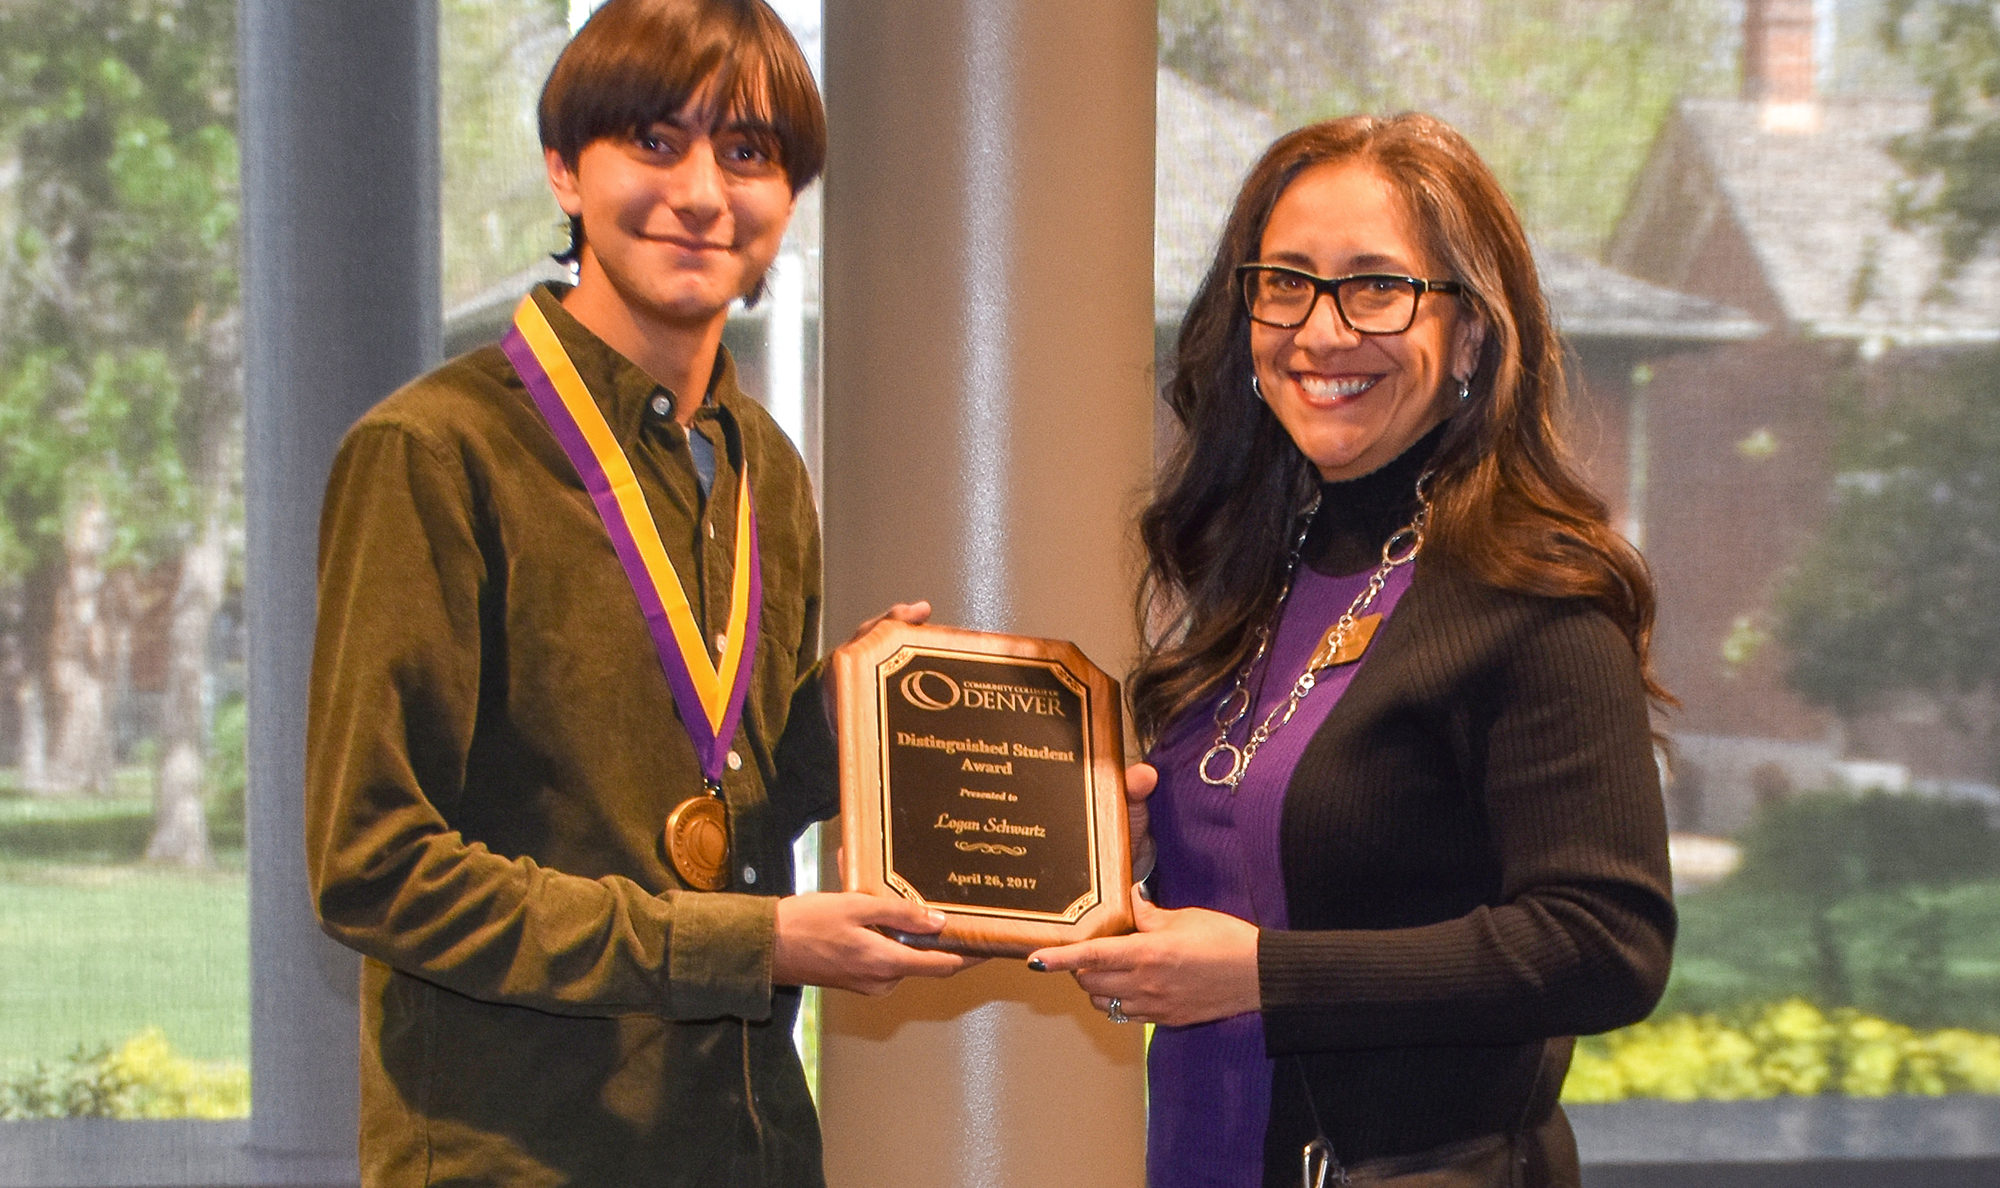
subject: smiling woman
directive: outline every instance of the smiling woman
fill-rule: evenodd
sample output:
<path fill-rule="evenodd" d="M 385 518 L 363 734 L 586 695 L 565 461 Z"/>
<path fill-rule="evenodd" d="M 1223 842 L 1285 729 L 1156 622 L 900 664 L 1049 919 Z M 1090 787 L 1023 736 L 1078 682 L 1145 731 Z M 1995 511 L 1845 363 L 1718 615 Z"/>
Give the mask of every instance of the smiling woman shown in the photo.
<path fill-rule="evenodd" d="M 1159 1022 L 1149 1052 L 1149 1183 L 1161 1188 L 1268 1185 L 1343 1180 L 1343 1165 L 1371 1184 L 1576 1185 L 1577 1150 L 1556 1099 L 1575 1036 L 1643 1018 L 1664 986 L 1673 931 L 1665 831 L 1648 718 L 1651 587 L 1639 557 L 1607 528 L 1604 506 L 1567 467 L 1554 424 L 1564 380 L 1550 317 L 1516 213 L 1470 145 L 1435 118 L 1331 120 L 1279 138 L 1249 175 L 1181 332 L 1167 396 L 1184 432 L 1143 518 L 1150 638 L 1131 683 L 1137 725 L 1160 777 L 1150 802 L 1156 907 L 1137 905 L 1137 933 L 1039 952 L 1040 968 L 1071 971 L 1111 1021 Z"/>
<path fill-rule="evenodd" d="M 1581 597 L 1601 609 L 1642 657 L 1651 631 L 1651 584 L 1635 551 L 1607 526 L 1604 502 L 1567 464 L 1558 428 L 1567 392 L 1562 353 L 1530 248 L 1512 204 L 1476 151 L 1452 129 L 1427 115 L 1356 117 L 1307 126 L 1278 139 L 1250 172 L 1228 218 L 1209 271 L 1182 324 L 1164 396 L 1184 429 L 1141 524 L 1150 556 L 1149 593 L 1173 624 L 1135 674 L 1132 693 L 1137 724 L 1148 736 L 1251 656 L 1257 624 L 1282 597 L 1285 557 L 1327 462 L 1351 478 L 1376 471 L 1442 424 L 1430 457 L 1433 543 L 1491 585 L 1547 596 Z M 1335 301 L 1315 300 L 1295 329 L 1252 316 L 1242 265 L 1281 264 L 1314 278 L 1352 273 L 1401 273 L 1437 292 L 1417 293 L 1402 334 L 1357 334 Z"/>

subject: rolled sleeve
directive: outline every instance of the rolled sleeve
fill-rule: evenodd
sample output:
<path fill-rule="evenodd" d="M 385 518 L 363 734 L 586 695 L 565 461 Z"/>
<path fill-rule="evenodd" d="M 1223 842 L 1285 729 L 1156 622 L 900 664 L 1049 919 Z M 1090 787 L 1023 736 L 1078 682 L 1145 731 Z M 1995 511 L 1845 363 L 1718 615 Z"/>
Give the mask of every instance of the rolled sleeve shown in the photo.
<path fill-rule="evenodd" d="M 753 1020 L 767 1019 L 771 1012 L 771 976 L 777 904 L 776 898 L 731 894 L 681 894 L 675 899 L 674 922 L 668 945 L 668 981 L 671 1015 L 684 1020 L 730 1016 Z"/>

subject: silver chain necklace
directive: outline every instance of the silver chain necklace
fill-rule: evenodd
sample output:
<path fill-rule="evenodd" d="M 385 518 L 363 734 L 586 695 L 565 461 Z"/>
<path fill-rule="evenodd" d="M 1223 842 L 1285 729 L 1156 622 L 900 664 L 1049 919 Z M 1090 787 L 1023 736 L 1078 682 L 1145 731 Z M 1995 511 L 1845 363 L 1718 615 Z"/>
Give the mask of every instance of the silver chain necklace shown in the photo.
<path fill-rule="evenodd" d="M 1200 777 L 1208 785 L 1236 790 L 1254 756 L 1268 739 L 1291 720 L 1301 702 L 1317 685 L 1317 673 L 1334 665 L 1357 622 L 1381 592 L 1394 568 L 1413 562 L 1422 549 L 1431 508 L 1427 493 L 1428 471 L 1416 482 L 1419 509 L 1409 524 L 1393 533 L 1383 544 L 1379 565 L 1307 662 L 1284 704 L 1273 707 L 1240 747 L 1228 740 L 1231 729 L 1248 715 L 1254 701 L 1248 687 L 1251 674 L 1268 652 L 1275 623 L 1279 620 L 1291 592 L 1305 539 L 1320 501 L 1317 495 L 1304 513 L 1302 525 L 1290 551 L 1284 584 L 1271 617 L 1259 628 L 1257 648 L 1239 672 L 1234 685 L 1215 710 L 1216 738 L 1197 766 Z M 1219 776 L 1211 772 L 1227 764 Z"/>

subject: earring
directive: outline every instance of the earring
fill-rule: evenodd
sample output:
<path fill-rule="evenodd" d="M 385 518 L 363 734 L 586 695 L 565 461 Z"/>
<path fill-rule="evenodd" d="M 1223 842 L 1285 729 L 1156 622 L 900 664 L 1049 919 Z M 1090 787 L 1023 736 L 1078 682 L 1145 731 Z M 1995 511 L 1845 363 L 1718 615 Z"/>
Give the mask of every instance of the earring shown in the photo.
<path fill-rule="evenodd" d="M 1250 378 L 1250 385 L 1254 394 L 1259 401 L 1268 403 L 1262 391 L 1259 379 L 1254 371 Z"/>
<path fill-rule="evenodd" d="M 1457 396 L 1460 403 L 1463 404 L 1470 401 L 1471 393 L 1469 383 L 1469 379 L 1461 377 L 1458 381 L 1458 387 Z"/>

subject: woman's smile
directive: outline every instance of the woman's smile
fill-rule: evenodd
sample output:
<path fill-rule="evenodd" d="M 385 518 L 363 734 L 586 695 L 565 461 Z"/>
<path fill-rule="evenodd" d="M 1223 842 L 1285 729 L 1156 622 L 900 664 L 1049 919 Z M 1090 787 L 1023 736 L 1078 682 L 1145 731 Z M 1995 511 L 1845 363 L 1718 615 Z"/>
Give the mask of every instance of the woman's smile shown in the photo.
<path fill-rule="evenodd" d="M 1378 375 L 1326 375 L 1304 372 L 1292 372 L 1291 376 L 1311 403 L 1330 405 L 1344 400 L 1351 401 L 1372 389 L 1382 378 Z"/>

